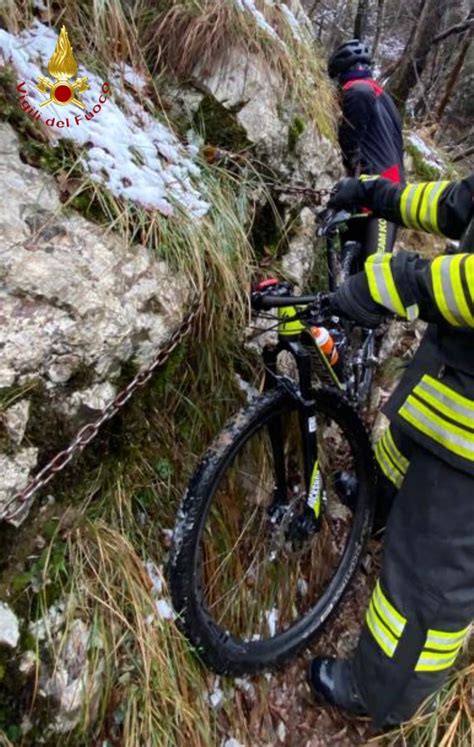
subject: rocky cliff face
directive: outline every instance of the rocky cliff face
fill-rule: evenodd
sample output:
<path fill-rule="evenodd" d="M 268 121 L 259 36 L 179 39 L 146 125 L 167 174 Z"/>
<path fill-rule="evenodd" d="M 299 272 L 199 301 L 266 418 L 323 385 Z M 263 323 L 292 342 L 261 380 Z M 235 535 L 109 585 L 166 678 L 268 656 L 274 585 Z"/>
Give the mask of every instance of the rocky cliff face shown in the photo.
<path fill-rule="evenodd" d="M 6 517 L 13 493 L 24 487 L 32 473 L 41 465 L 45 444 L 63 446 L 77 428 L 92 419 L 113 398 L 124 363 L 132 360 L 136 369 L 144 366 L 179 322 L 189 295 L 184 281 L 172 273 L 166 262 L 157 260 L 143 245 L 127 245 L 112 232 L 92 224 L 78 214 L 61 208 L 56 180 L 19 160 L 17 135 L 7 123 L 0 127 L 0 146 L 4 155 L 0 173 L 0 188 L 7 197 L 0 206 L 3 249 L 0 255 L 1 298 L 0 363 L 0 517 Z M 84 168 L 95 178 L 125 199 L 153 205 L 164 215 L 170 214 L 173 199 L 189 209 L 191 220 L 201 220 L 209 207 L 199 193 L 199 168 L 189 160 L 201 145 L 241 147 L 272 171 L 272 182 L 327 188 L 341 175 L 334 145 L 288 96 L 287 83 L 263 55 L 243 50 L 238 39 L 209 65 L 195 65 L 190 81 L 171 90 L 171 116 L 175 116 L 190 143 L 186 154 L 175 133 L 152 119 L 135 97 L 146 85 L 146 77 L 134 75 L 130 68 L 110 72 L 121 98 L 103 104 L 103 117 L 64 133 L 62 129 L 47 130 L 52 146 L 65 139 L 87 149 L 80 151 Z M 37 21 L 17 37 L 1 31 L 0 48 L 3 58 L 22 79 L 39 75 L 56 41 L 55 31 Z M 282 223 L 291 223 L 288 254 L 283 260 L 283 269 L 300 284 L 314 252 L 314 218 L 307 208 L 299 215 L 298 200 L 280 194 Z M 99 93 L 100 82 L 87 71 L 91 84 L 90 98 Z M 38 107 L 40 95 L 30 81 L 29 96 Z M 256 13 L 253 3 L 243 5 L 240 12 Z M 291 29 L 298 29 L 298 20 L 291 10 Z M 260 209 L 268 198 L 261 193 L 256 202 Z M 275 33 L 263 26 L 264 33 Z"/>
<path fill-rule="evenodd" d="M 54 431 L 59 428 L 65 438 L 94 417 L 114 396 L 123 363 L 132 359 L 137 367 L 144 367 L 180 322 L 189 295 L 184 282 L 172 273 L 165 262 L 156 260 L 144 246 L 128 246 L 112 233 L 93 224 L 76 213 L 62 210 L 55 179 L 19 161 L 18 137 L 7 123 L 0 126 L 0 146 L 3 156 L 0 168 L 0 190 L 5 197 L 0 204 L 2 247 L 0 255 L 1 294 L 0 299 L 0 389 L 3 405 L 0 411 L 1 442 L 0 465 L 0 515 L 14 492 L 22 488 L 38 463 L 43 443 L 57 442 Z M 43 421 L 33 442 L 29 434 L 30 420 L 38 417 L 41 410 Z"/>
<path fill-rule="evenodd" d="M 265 214 L 264 233 L 279 232 L 285 252 L 277 257 L 278 269 L 301 284 L 312 263 L 315 250 L 314 213 L 290 196 L 273 191 L 274 183 L 328 188 L 341 174 L 335 145 L 290 90 L 285 74 L 253 45 L 251 50 L 231 38 L 225 53 L 205 66 L 196 64 L 185 83 L 172 76 L 165 84 L 126 66 L 109 70 L 115 88 L 103 109 L 111 108 L 105 120 L 96 119 L 88 131 L 41 130 L 42 164 L 50 151 L 64 145 L 77 158 L 85 180 L 90 179 L 106 195 L 118 201 L 134 220 L 138 214 L 147 230 L 159 217 L 161 234 L 171 258 L 167 262 L 148 246 L 122 238 L 113 226 L 98 225 L 64 204 L 59 180 L 21 159 L 30 135 L 18 117 L 18 101 L 9 102 L 13 125 L 0 122 L 0 190 L 3 197 L 0 206 L 0 519 L 10 516 L 13 497 L 57 450 L 65 447 L 80 427 L 94 419 L 135 371 L 147 365 L 184 316 L 207 256 L 188 259 L 186 274 L 179 273 L 172 254 L 174 233 L 182 244 L 183 229 L 197 234 L 205 221 L 214 222 L 216 264 L 225 264 L 231 278 L 236 265 L 220 229 L 241 220 L 241 232 L 255 230 L 254 214 Z M 13 568 L 0 575 L 1 594 L 9 604 L 0 602 L 0 684 L 4 676 L 4 653 L 10 686 L 6 704 L 19 701 L 14 694 L 39 683 L 40 704 L 53 704 L 46 718 L 41 709 L 21 722 L 24 734 L 45 735 L 55 745 L 59 736 L 83 723 L 86 706 L 93 721 L 105 686 L 103 649 L 109 629 L 103 628 L 103 641 L 92 632 L 94 594 L 80 605 L 77 597 L 85 593 L 79 582 L 66 601 L 45 572 L 43 525 L 50 514 L 47 501 L 31 526 L 25 521 L 21 540 L 9 533 L 11 546 L 25 544 L 20 561 L 10 546 Z M 33 92 L 35 76 L 45 70 L 58 34 L 48 23 L 48 8 L 42 8 L 42 18 L 19 34 L 0 30 L 0 57 L 15 81 L 28 80 L 33 103 L 38 107 L 41 99 Z M 239 0 L 233 8 L 284 52 L 297 34 L 309 34 L 298 3 L 268 3 L 268 21 L 250 0 Z M 223 204 L 211 202 L 213 193 L 204 178 L 218 179 L 202 158 L 207 148 L 230 154 L 230 161 L 216 165 L 229 168 L 236 184 L 258 173 L 251 185 L 247 212 L 222 216 Z M 158 600 L 150 594 L 148 576 L 139 571 L 140 599 L 149 601 L 146 630 L 153 630 L 151 622 Z M 128 625 L 122 636 L 136 661 L 142 656 L 141 641 L 135 650 Z M 79 69 L 91 82 L 91 98 L 100 90 L 99 80 L 87 68 Z M 127 546 L 132 565 L 142 568 L 143 553 Z M 264 238 L 253 263 L 268 264 Z M 67 521 L 57 526 L 63 554 L 68 529 Z M 154 85 L 162 86 L 161 110 L 149 92 Z M 29 503 L 13 522 L 17 525 L 28 517 Z M 155 654 L 162 649 L 158 632 L 153 640 Z M 121 640 L 119 614 L 112 634 Z M 278 203 L 279 225 L 274 226 L 274 203 Z M 247 276 L 235 279 L 235 284 L 247 282 Z M 99 619 L 109 602 L 97 611 Z M 37 599 L 44 592 L 47 605 Z M 142 738 L 136 744 L 153 743 Z"/>

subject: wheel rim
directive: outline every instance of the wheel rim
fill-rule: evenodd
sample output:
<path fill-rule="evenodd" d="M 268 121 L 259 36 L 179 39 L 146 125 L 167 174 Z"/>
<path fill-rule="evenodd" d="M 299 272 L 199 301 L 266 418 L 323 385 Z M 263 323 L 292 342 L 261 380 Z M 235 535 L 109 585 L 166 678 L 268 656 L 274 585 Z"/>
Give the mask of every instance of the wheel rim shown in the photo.
<path fill-rule="evenodd" d="M 350 436 L 328 415 L 318 415 L 319 459 L 324 490 L 319 529 L 308 537 L 301 546 L 295 546 L 290 531 L 294 518 L 302 512 L 306 502 L 299 413 L 286 407 L 268 414 L 262 427 L 254 430 L 217 479 L 208 510 L 203 520 L 201 539 L 195 558 L 199 603 L 206 620 L 223 635 L 229 636 L 236 641 L 259 644 L 289 633 L 315 611 L 317 605 L 322 604 L 336 573 L 353 553 L 357 519 L 364 508 L 359 501 L 354 514 L 342 501 L 335 488 L 334 480 L 336 473 L 342 470 L 356 479 L 360 479 L 354 457 L 354 435 Z M 276 476 L 275 451 L 269 436 L 269 428 L 277 421 L 282 424 L 284 434 L 284 456 L 286 483 L 286 507 L 276 512 L 270 509 L 274 505 Z"/>

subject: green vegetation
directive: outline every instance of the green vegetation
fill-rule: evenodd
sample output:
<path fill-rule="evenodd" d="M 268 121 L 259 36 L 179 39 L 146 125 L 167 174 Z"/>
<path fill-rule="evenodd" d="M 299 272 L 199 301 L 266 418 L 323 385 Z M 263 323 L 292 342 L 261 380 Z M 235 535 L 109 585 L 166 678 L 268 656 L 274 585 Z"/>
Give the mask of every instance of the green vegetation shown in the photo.
<path fill-rule="evenodd" d="M 288 139 L 288 149 L 290 153 L 294 153 L 299 140 L 301 136 L 305 130 L 305 125 L 304 121 L 301 117 L 295 116 L 292 121 L 289 128 Z"/>

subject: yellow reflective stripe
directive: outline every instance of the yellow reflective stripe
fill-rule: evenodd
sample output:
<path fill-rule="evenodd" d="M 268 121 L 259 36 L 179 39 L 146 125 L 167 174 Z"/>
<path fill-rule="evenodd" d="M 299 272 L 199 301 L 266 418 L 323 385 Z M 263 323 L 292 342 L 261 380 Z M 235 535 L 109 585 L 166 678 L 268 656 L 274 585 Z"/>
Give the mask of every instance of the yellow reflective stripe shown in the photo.
<path fill-rule="evenodd" d="M 375 640 L 386 655 L 390 658 L 392 658 L 395 652 L 398 642 L 391 632 L 387 629 L 385 627 L 377 617 L 372 602 L 371 603 L 366 615 L 366 622 L 371 633 Z"/>
<path fill-rule="evenodd" d="M 385 476 L 398 488 L 400 488 L 403 481 L 403 476 L 387 457 L 386 453 L 382 445 L 382 439 L 376 443 L 374 452 L 376 460 Z"/>
<path fill-rule="evenodd" d="M 422 377 L 422 381 L 432 386 L 447 398 L 458 405 L 466 409 L 466 411 L 471 412 L 474 419 L 474 400 L 465 397 L 447 385 L 427 374 Z"/>
<path fill-rule="evenodd" d="M 474 304 L 474 256 L 468 255 L 467 259 L 465 263 L 466 283 L 469 290 L 471 300 Z"/>
<path fill-rule="evenodd" d="M 414 671 L 437 671 L 445 669 L 451 666 L 455 661 L 457 657 L 458 651 L 451 653 L 445 653 L 445 654 L 427 651 L 423 651 L 420 656 Z"/>
<path fill-rule="evenodd" d="M 319 472 L 319 460 L 316 460 L 314 464 L 310 481 L 310 488 L 307 503 L 308 506 L 313 509 L 316 518 L 319 518 L 321 507 L 321 478 Z"/>
<path fill-rule="evenodd" d="M 293 335 L 298 334 L 305 329 L 305 325 L 298 319 L 289 321 L 285 321 L 286 318 L 290 318 L 296 315 L 297 311 L 296 307 L 288 306 L 278 308 L 278 316 L 280 324 L 278 331 L 279 334 L 284 335 Z"/>
<path fill-rule="evenodd" d="M 385 446 L 389 454 L 402 473 L 405 474 L 409 466 L 409 462 L 398 449 L 395 443 L 389 426 L 384 434 L 383 438 L 385 443 Z"/>
<path fill-rule="evenodd" d="M 471 312 L 466 298 L 464 289 L 461 278 L 461 264 L 466 256 L 465 266 L 471 257 L 465 254 L 459 254 L 452 257 L 451 258 L 450 270 L 453 277 L 452 281 L 456 291 L 456 299 L 460 313 L 462 318 L 469 327 L 474 327 L 474 317 Z"/>
<path fill-rule="evenodd" d="M 466 266 L 471 257 L 466 254 L 459 254 L 452 256 L 441 256 L 432 261 L 431 271 L 435 300 L 443 316 L 454 326 L 466 325 L 474 328 L 474 317 L 470 309 L 461 277 L 461 265 Z M 467 284 L 467 271 L 466 273 L 466 286 Z"/>
<path fill-rule="evenodd" d="M 405 205 L 405 221 L 407 225 L 416 229 L 420 229 L 421 227 L 418 217 L 418 210 L 420 201 L 425 190 L 426 184 L 423 183 L 418 185 L 409 185 L 407 194 L 404 205 Z"/>
<path fill-rule="evenodd" d="M 435 300 L 437 306 L 444 318 L 453 326 L 462 326 L 462 321 L 453 315 L 452 291 L 450 282 L 449 273 L 447 266 L 451 257 L 447 256 L 442 256 L 434 259 L 431 264 L 431 275 Z"/>
<path fill-rule="evenodd" d="M 437 183 L 426 183 L 425 188 L 423 195 L 420 209 L 419 214 L 419 222 L 422 229 L 426 231 L 429 231 L 431 227 L 430 220 L 430 198 L 433 194 L 437 187 Z"/>
<path fill-rule="evenodd" d="M 429 628 L 425 644 L 425 648 L 446 651 L 454 653 L 453 649 L 455 648 L 457 653 L 461 647 L 465 637 L 470 627 L 468 626 L 460 631 L 452 632 L 440 631 Z"/>
<path fill-rule="evenodd" d="M 439 182 L 426 182 L 418 184 L 408 184 L 403 190 L 400 201 L 400 211 L 402 220 L 405 225 L 418 229 L 421 228 L 436 234 L 443 235 L 439 228 L 438 221 L 438 203 L 444 189 L 450 184 L 449 180 Z"/>
<path fill-rule="evenodd" d="M 402 317 L 406 317 L 406 312 L 402 303 L 392 275 L 391 264 L 392 254 L 373 254 L 366 260 L 365 269 L 368 280 L 370 292 L 373 300 L 393 311 Z"/>
<path fill-rule="evenodd" d="M 439 382 L 428 375 L 424 375 L 418 385 L 414 388 L 413 392 L 424 401 L 429 403 L 444 415 L 470 428 L 474 428 L 474 409 L 472 401 L 466 400 L 467 404 L 459 402 L 455 397 L 456 393 L 452 390 Z"/>
<path fill-rule="evenodd" d="M 378 580 L 372 598 L 375 603 L 376 609 L 382 619 L 394 633 L 399 637 L 402 633 L 406 624 L 406 618 L 401 615 L 389 601 L 385 594 L 383 592 L 379 581 Z"/>
<path fill-rule="evenodd" d="M 410 395 L 402 406 L 399 411 L 400 416 L 420 431 L 440 444 L 453 453 L 465 458 L 470 461 L 474 461 L 474 434 L 466 431 L 451 423 L 445 421 L 422 403 L 411 395 Z"/>
<path fill-rule="evenodd" d="M 439 235 L 443 235 L 439 228 L 438 221 L 438 205 L 441 194 L 444 190 L 450 183 L 449 181 L 444 181 L 437 183 L 439 185 L 435 193 L 432 198 L 430 209 L 430 225 L 433 232 Z"/>
<path fill-rule="evenodd" d="M 401 216 L 403 223 L 407 226 L 411 225 L 409 213 L 409 208 L 411 204 L 411 198 L 416 188 L 416 185 L 407 185 L 404 189 L 401 196 L 400 205 L 400 210 Z"/>
<path fill-rule="evenodd" d="M 380 178 L 380 175 L 374 175 L 362 174 L 359 176 L 359 180 L 365 182 L 363 181 L 368 181 L 375 180 Z"/>

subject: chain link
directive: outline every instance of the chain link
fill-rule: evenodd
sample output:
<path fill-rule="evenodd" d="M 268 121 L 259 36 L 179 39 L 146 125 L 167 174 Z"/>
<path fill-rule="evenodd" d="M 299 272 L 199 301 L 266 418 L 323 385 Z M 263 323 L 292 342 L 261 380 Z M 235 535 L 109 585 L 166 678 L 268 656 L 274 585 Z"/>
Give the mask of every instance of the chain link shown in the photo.
<path fill-rule="evenodd" d="M 160 349 L 150 365 L 145 369 L 139 372 L 128 384 L 102 411 L 99 417 L 94 421 L 83 426 L 78 432 L 68 447 L 58 453 L 29 481 L 25 487 L 10 498 L 3 508 L 3 519 L 18 526 L 22 520 L 19 515 L 27 511 L 28 507 L 36 493 L 48 484 L 55 475 L 65 469 L 68 464 L 85 449 L 88 444 L 96 437 L 103 424 L 114 417 L 129 400 L 136 390 L 146 385 L 157 368 L 161 367 L 167 361 L 171 354 L 183 339 L 188 335 L 196 318 L 203 308 L 202 299 L 198 297 L 178 328 L 173 333 L 165 345 Z M 9 513 L 8 508 L 13 504 L 19 504 Z M 209 278 L 204 287 L 209 287 Z"/>
<path fill-rule="evenodd" d="M 332 190 L 326 189 L 319 189 L 319 190 L 308 187 L 301 186 L 279 185 L 271 185 L 271 189 L 276 192 L 306 196 L 306 197 L 311 198 L 315 205 L 321 205 L 323 198 L 330 196 Z"/>
<path fill-rule="evenodd" d="M 13 495 L 6 503 L 3 508 L 3 520 L 17 525 L 21 522 L 20 515 L 27 510 L 29 504 L 38 491 L 46 486 L 56 474 L 64 470 L 71 461 L 82 452 L 97 435 L 103 424 L 114 417 L 133 395 L 137 389 L 146 385 L 157 368 L 163 365 L 180 342 L 189 332 L 195 319 L 202 309 L 201 299 L 197 298 L 191 310 L 163 348 L 161 348 L 150 365 L 145 369 L 137 374 L 134 378 L 102 411 L 99 417 L 94 421 L 82 427 L 68 447 L 55 455 L 27 484 L 25 488 Z M 329 196 L 331 191 L 327 189 L 318 189 L 286 185 L 272 185 L 272 190 L 277 192 L 291 194 L 302 195 L 309 198 L 317 205 L 321 204 L 323 198 Z M 20 504 L 9 513 L 8 508 L 14 504 Z M 206 285 L 206 289 L 210 282 L 208 278 Z"/>

